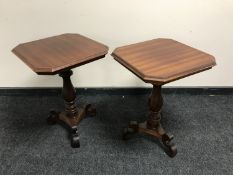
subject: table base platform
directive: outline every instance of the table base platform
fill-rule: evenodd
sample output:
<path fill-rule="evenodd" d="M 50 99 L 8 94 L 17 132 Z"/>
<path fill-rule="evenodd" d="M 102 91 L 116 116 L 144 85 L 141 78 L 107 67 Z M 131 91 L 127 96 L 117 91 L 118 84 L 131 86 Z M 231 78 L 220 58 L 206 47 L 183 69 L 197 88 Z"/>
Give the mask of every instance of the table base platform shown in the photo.
<path fill-rule="evenodd" d="M 129 136 L 136 133 L 141 133 L 150 135 L 159 139 L 163 145 L 164 150 L 167 155 L 171 157 L 174 157 L 177 153 L 177 149 L 174 143 L 171 143 L 171 141 L 174 137 L 174 136 L 168 133 L 166 133 L 164 129 L 160 126 L 158 127 L 160 128 L 149 129 L 147 126 L 147 122 L 138 123 L 135 121 L 131 121 L 128 127 L 129 128 L 125 128 L 123 138 L 125 140 L 129 139 Z"/>
<path fill-rule="evenodd" d="M 59 124 L 66 125 L 70 133 L 71 145 L 71 147 L 75 148 L 79 148 L 80 146 L 79 136 L 78 131 L 78 125 L 81 121 L 84 118 L 88 116 L 95 116 L 96 114 L 96 109 L 91 106 L 93 105 L 89 104 L 82 108 L 77 108 L 77 112 L 74 116 L 70 116 L 66 111 L 61 112 L 51 111 L 49 116 L 47 119 L 47 123 L 50 125 Z"/>

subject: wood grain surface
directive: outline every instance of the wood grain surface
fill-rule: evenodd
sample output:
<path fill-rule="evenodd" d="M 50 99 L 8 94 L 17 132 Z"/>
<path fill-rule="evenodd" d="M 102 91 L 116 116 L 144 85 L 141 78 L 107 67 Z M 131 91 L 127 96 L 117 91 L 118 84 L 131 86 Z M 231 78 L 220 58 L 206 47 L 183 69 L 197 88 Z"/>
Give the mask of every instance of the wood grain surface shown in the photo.
<path fill-rule="evenodd" d="M 20 44 L 12 50 L 12 51 L 34 71 L 39 74 L 52 74 L 65 69 L 69 69 L 103 57 L 108 53 L 108 47 L 102 44 L 81 35 L 77 34 L 63 34 L 56 36 L 47 38 L 26 43 Z"/>
<path fill-rule="evenodd" d="M 125 46 L 116 48 L 112 54 L 113 57 L 120 63 L 134 73 L 143 80 L 151 83 L 161 85 L 184 77 L 206 70 L 216 65 L 214 57 L 208 54 L 176 41 L 171 39 L 156 39 L 152 40 Z"/>

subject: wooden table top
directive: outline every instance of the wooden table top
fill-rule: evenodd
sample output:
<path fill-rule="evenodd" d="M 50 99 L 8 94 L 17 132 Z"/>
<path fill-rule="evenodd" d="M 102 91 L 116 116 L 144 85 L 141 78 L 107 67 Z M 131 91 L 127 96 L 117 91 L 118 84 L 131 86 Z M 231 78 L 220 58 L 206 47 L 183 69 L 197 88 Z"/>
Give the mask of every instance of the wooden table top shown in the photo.
<path fill-rule="evenodd" d="M 144 81 L 150 83 L 160 85 L 194 74 L 211 68 L 216 65 L 214 57 L 208 54 L 176 41 L 171 39 L 155 39 L 153 40 L 147 41 L 125 46 L 116 48 L 112 54 L 113 57 L 120 63 L 134 73 L 140 78 Z"/>
<path fill-rule="evenodd" d="M 12 51 L 23 61 L 35 72 L 39 74 L 54 74 L 66 69 L 70 69 L 87 63 L 104 57 L 108 51 L 108 47 L 102 44 L 81 35 L 77 34 L 63 34 L 61 35 L 55 36 L 43 39 L 21 44 L 15 47 Z"/>

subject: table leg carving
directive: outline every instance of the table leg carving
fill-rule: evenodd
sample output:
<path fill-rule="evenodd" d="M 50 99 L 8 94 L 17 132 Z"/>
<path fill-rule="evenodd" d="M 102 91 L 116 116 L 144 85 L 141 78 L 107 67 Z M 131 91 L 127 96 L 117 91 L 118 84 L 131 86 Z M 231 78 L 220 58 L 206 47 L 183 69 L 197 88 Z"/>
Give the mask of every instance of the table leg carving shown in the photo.
<path fill-rule="evenodd" d="M 149 112 L 149 113 L 148 117 L 146 121 L 142 123 L 138 123 L 135 121 L 131 121 L 128 127 L 124 131 L 123 139 L 128 139 L 130 135 L 138 132 L 140 133 L 144 133 L 160 139 L 164 147 L 164 149 L 168 156 L 173 157 L 177 154 L 177 151 L 176 146 L 170 141 L 173 139 L 173 135 L 168 134 L 163 128 L 160 122 L 161 118 L 161 111 L 163 104 L 163 99 L 161 93 L 161 86 L 158 86 L 154 85 L 153 88 L 151 95 L 148 100 Z"/>
<path fill-rule="evenodd" d="M 71 145 L 74 149 L 80 147 L 79 137 L 78 130 L 78 125 L 84 117 L 88 115 L 93 116 L 97 115 L 96 114 L 96 109 L 90 104 L 87 105 L 83 108 L 81 108 L 77 107 L 75 103 L 76 95 L 75 89 L 72 84 L 70 77 L 72 74 L 72 72 L 73 71 L 70 70 L 62 72 L 58 75 L 63 78 L 63 84 L 62 95 L 64 100 L 65 106 L 65 110 L 61 112 L 51 111 L 49 116 L 47 120 L 48 124 L 55 124 L 61 122 L 68 126 L 70 130 Z"/>

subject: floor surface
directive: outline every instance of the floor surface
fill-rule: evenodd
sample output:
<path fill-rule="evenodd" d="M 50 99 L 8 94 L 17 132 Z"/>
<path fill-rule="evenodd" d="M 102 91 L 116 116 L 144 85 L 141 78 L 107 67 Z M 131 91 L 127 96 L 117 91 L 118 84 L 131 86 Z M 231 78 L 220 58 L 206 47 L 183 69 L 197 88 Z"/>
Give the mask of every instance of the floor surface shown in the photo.
<path fill-rule="evenodd" d="M 146 118 L 147 110 L 147 100 L 148 94 L 122 95 L 110 95 L 104 94 L 80 95 L 78 104 L 83 104 L 88 101 L 96 105 L 98 112 L 97 116 L 93 118 L 85 118 L 79 126 L 81 148 L 77 149 L 72 149 L 65 129 L 58 125 L 50 126 L 46 124 L 49 109 L 63 109 L 63 103 L 59 95 L 54 95 L 49 96 L 43 95 L 33 95 L 25 96 L 19 94 L 15 96 L 7 95 L 0 95 L 0 175 L 13 174 L 75 174 L 79 175 L 86 174 L 114 175 L 115 174 L 143 175 L 148 174 L 181 174 L 185 175 L 190 174 L 225 174 L 233 174 L 233 95 L 200 95 L 184 93 L 182 94 L 168 93 L 164 95 L 164 102 L 162 123 L 165 129 L 175 136 L 173 142 L 177 144 L 178 152 L 175 158 L 169 158 L 163 151 L 158 140 L 142 134 L 137 134 L 127 141 L 122 141 L 122 132 L 124 128 L 130 120 L 137 120 L 142 121 Z"/>

